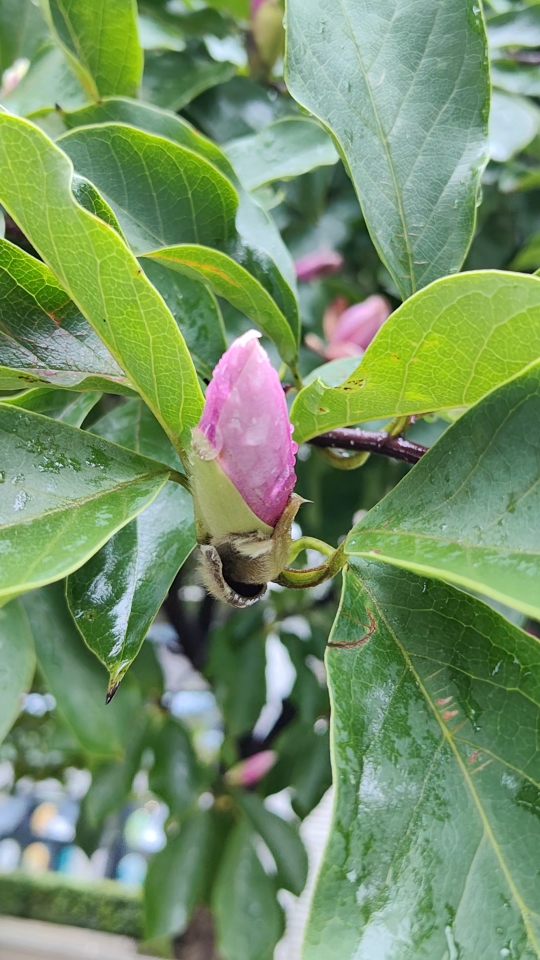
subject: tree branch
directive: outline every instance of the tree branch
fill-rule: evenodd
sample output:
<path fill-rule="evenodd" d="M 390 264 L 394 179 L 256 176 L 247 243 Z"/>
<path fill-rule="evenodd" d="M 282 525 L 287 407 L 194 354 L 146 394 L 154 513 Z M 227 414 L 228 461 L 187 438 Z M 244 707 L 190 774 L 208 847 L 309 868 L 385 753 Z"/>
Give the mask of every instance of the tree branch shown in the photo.
<path fill-rule="evenodd" d="M 414 464 L 427 452 L 427 448 L 401 437 L 394 438 L 384 431 L 378 432 L 370 432 L 354 428 L 340 428 L 320 435 L 308 441 L 310 444 L 324 448 L 335 448 L 347 451 L 366 451 Z"/>

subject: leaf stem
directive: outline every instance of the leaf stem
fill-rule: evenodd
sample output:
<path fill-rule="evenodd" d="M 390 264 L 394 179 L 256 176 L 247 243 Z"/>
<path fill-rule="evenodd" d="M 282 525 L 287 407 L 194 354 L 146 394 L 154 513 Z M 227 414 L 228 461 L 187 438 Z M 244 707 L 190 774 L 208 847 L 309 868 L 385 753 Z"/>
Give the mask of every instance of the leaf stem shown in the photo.
<path fill-rule="evenodd" d="M 341 570 L 347 561 L 347 557 L 345 553 L 345 541 L 328 557 L 324 563 L 316 567 L 302 570 L 289 567 L 285 567 L 276 580 L 278 584 L 293 589 L 305 589 L 316 586 L 333 577 Z"/>

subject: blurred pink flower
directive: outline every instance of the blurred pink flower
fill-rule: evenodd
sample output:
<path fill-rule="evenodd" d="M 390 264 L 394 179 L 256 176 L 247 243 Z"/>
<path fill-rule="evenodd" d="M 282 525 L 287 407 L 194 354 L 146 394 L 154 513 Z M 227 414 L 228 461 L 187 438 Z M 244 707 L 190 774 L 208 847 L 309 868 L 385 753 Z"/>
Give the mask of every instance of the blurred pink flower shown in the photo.
<path fill-rule="evenodd" d="M 365 300 L 347 308 L 345 298 L 339 296 L 328 306 L 323 318 L 323 327 L 325 341 L 313 334 L 307 334 L 305 338 L 306 345 L 329 361 L 350 356 L 361 356 L 391 313 L 391 307 L 386 298 L 380 295 L 372 295 Z"/>
<path fill-rule="evenodd" d="M 248 787 L 253 786 L 261 780 L 273 767 L 277 759 L 277 752 L 270 750 L 266 750 L 256 754 L 237 764 L 227 771 L 224 778 L 229 786 L 237 786 Z"/>
<path fill-rule="evenodd" d="M 294 470 L 297 445 L 291 438 L 292 431 L 283 389 L 276 371 L 271 364 L 268 355 L 258 342 L 260 334 L 252 330 L 235 340 L 224 354 L 214 370 L 212 379 L 207 389 L 204 411 L 194 435 L 199 450 L 204 450 L 204 459 L 215 459 L 256 516 L 270 526 L 274 527 L 282 514 L 294 489 L 296 478 Z"/>
<path fill-rule="evenodd" d="M 303 257 L 295 261 L 296 276 L 299 281 L 307 282 L 333 273 L 339 272 L 343 266 L 343 257 L 338 253 L 327 249 L 318 251 Z"/>

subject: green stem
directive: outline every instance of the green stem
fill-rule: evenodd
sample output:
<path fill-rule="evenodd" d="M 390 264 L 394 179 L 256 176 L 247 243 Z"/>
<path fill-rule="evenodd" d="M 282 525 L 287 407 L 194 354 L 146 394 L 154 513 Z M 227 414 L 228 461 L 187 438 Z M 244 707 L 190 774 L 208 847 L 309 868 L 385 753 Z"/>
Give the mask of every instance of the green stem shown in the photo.
<path fill-rule="evenodd" d="M 327 557 L 333 556 L 335 549 L 328 544 L 316 538 L 305 536 L 293 541 L 290 552 L 288 556 L 288 565 L 292 564 L 302 551 L 310 549 L 318 551 Z"/>
<path fill-rule="evenodd" d="M 314 568 L 299 570 L 288 567 L 284 568 L 276 580 L 278 584 L 294 589 L 305 589 L 316 586 L 333 577 L 341 570 L 347 561 L 347 557 L 345 553 L 345 543 L 333 551 L 331 556 L 322 564 Z"/>
<path fill-rule="evenodd" d="M 349 454 L 345 453 L 341 453 L 331 448 L 324 448 L 320 447 L 318 452 L 322 457 L 325 460 L 338 470 L 347 471 L 363 466 L 370 456 L 370 452 L 360 452 Z"/>
<path fill-rule="evenodd" d="M 289 368 L 291 372 L 294 382 L 295 387 L 298 392 L 303 389 L 303 382 L 299 372 L 296 363 L 292 364 L 289 364 Z"/>
<path fill-rule="evenodd" d="M 179 472 L 180 471 L 170 470 L 169 480 L 176 483 L 180 485 L 189 492 L 191 492 L 191 488 L 189 480 L 187 476 Z"/>

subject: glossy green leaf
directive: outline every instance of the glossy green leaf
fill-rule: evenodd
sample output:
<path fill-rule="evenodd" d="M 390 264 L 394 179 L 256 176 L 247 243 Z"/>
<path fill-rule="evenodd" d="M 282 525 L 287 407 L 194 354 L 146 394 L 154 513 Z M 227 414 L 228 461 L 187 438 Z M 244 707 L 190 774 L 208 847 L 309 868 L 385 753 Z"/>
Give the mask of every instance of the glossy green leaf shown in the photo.
<path fill-rule="evenodd" d="M 383 564 L 355 561 L 346 575 L 341 608 L 329 643 L 327 666 L 332 699 L 332 744 L 337 793 L 333 824 L 315 893 L 302 960 L 402 960 L 494 957 L 533 960 L 540 956 L 539 895 L 540 830 L 538 816 L 540 770 L 536 746 L 540 697 L 540 649 L 537 641 L 476 600 L 443 583 L 426 580 Z"/>
<path fill-rule="evenodd" d="M 38 6 L 30 0 L 0 0 L 0 76 L 16 60 L 22 58 L 32 59 L 40 44 L 47 35 L 47 28 Z"/>
<path fill-rule="evenodd" d="M 72 163 L 41 131 L 26 121 L 0 113 L 0 162 L 4 170 L 0 186 L 0 200 L 51 268 L 65 289 L 92 324 L 174 441 L 189 446 L 192 427 L 199 421 L 203 400 L 195 370 L 182 337 L 170 312 L 118 235 L 108 226 L 83 209 L 74 201 L 70 188 Z M 28 193 L 37 200 L 27 205 L 25 198 Z M 24 165 L 16 160 L 25 157 Z"/>
<path fill-rule="evenodd" d="M 238 199 L 233 186 L 212 164 L 180 145 L 137 129 L 118 124 L 102 124 L 74 130 L 58 139 L 59 146 L 71 159 L 77 172 L 88 178 L 98 189 L 115 213 L 124 233 L 135 253 L 143 253 L 156 247 L 182 241 L 213 245 L 226 242 L 234 233 L 234 222 Z"/>
<path fill-rule="evenodd" d="M 186 276 L 206 282 L 218 295 L 226 299 L 255 323 L 276 343 L 281 355 L 286 362 L 294 361 L 297 350 L 295 336 L 289 324 L 270 295 L 256 279 L 228 255 L 207 247 L 186 244 L 158 249 L 144 256 L 143 263 L 148 259 L 154 260 L 182 273 Z"/>
<path fill-rule="evenodd" d="M 56 419 L 75 427 L 80 427 L 88 414 L 98 402 L 103 394 L 96 392 L 77 393 L 65 390 L 37 387 L 24 392 L 13 397 L 2 399 L 3 403 Z"/>
<path fill-rule="evenodd" d="M 224 960 L 272 960 L 275 946 L 283 932 L 283 913 L 276 899 L 275 881 L 265 873 L 254 847 L 252 831 L 246 822 L 240 821 L 229 836 L 223 857 L 220 863 L 214 886 L 212 906 L 215 920 L 218 950 Z"/>
<path fill-rule="evenodd" d="M 145 931 L 148 939 L 166 935 L 172 937 L 183 932 L 189 921 L 194 907 L 201 896 L 206 882 L 206 876 L 210 866 L 211 846 L 213 827 L 211 813 L 199 811 L 193 814 L 182 823 L 179 834 L 168 839 L 166 847 L 151 859 L 144 888 L 145 910 Z"/>
<path fill-rule="evenodd" d="M 171 51 L 162 52 L 150 51 L 146 54 L 142 88 L 143 99 L 159 107 L 175 111 L 179 110 L 204 91 L 218 84 L 224 83 L 236 73 L 237 67 L 227 62 L 217 62 L 209 58 L 203 49 L 194 52 L 190 49 L 181 52 Z"/>
<path fill-rule="evenodd" d="M 23 117 L 46 108 L 53 108 L 56 103 L 64 109 L 73 109 L 82 105 L 88 101 L 88 97 L 75 74 L 56 45 L 46 44 L 37 53 L 26 74 L 13 90 L 2 101 L 10 111 Z"/>
<path fill-rule="evenodd" d="M 292 261 L 274 224 L 253 198 L 235 187 L 214 165 L 213 158 L 209 158 L 205 140 L 198 154 L 186 147 L 163 137 L 117 124 L 102 124 L 75 130 L 61 138 L 59 143 L 72 159 L 78 172 L 92 181 L 106 198 L 115 212 L 130 244 L 137 254 L 176 243 L 193 243 L 213 247 L 234 258 L 262 285 L 286 318 L 296 337 L 298 333 L 298 312 Z"/>
<path fill-rule="evenodd" d="M 152 792 L 165 802 L 173 816 L 184 815 L 189 808 L 194 806 L 203 788 L 203 780 L 200 766 L 196 757 L 189 732 L 176 720 L 169 718 L 154 736 L 151 745 L 154 756 L 154 764 L 150 772 L 149 785 Z"/>
<path fill-rule="evenodd" d="M 41 0 L 52 30 L 87 93 L 97 101 L 100 97 L 116 94 L 136 95 L 143 71 L 143 55 L 138 38 L 136 15 L 138 9 L 134 0 Z"/>
<path fill-rule="evenodd" d="M 287 7 L 287 76 L 289 91 L 299 103 L 318 117 L 334 134 L 351 173 L 373 241 L 403 298 L 439 277 L 459 271 L 471 241 L 480 176 L 487 157 L 486 131 L 489 99 L 489 80 L 485 32 L 480 5 L 473 0 L 416 0 L 397 10 L 394 0 L 318 0 L 289 0 Z"/>
<path fill-rule="evenodd" d="M 134 778 L 140 769 L 142 753 L 146 745 L 148 729 L 147 716 L 142 712 L 140 716 L 134 717 L 131 725 L 123 759 L 108 761 L 93 772 L 91 785 L 84 799 L 84 817 L 91 828 L 102 827 L 107 816 L 122 806 L 126 801 L 130 793 Z"/>
<path fill-rule="evenodd" d="M 152 502 L 167 480 L 169 470 L 163 465 L 52 419 L 6 404 L 0 404 L 0 598 L 6 598 L 61 578 L 85 563 L 112 535 Z"/>
<path fill-rule="evenodd" d="M 85 645 L 70 615 L 65 601 L 64 584 L 59 583 L 25 595 L 22 601 L 29 619 L 35 642 L 39 668 L 50 691 L 55 697 L 58 709 L 84 749 L 93 754 L 122 757 L 123 734 L 132 722 L 132 714 L 137 705 L 135 688 L 126 683 L 109 706 L 105 704 L 107 673 Z"/>
<path fill-rule="evenodd" d="M 392 314 L 366 352 L 357 370 L 339 388 L 329 389 L 317 380 L 300 393 L 292 408 L 291 417 L 295 427 L 295 438 L 300 442 L 338 426 L 387 417 L 425 413 L 471 405 L 492 388 L 517 373 L 540 356 L 540 282 L 534 278 L 504 272 L 486 271 L 446 278 L 421 291 Z"/>
<path fill-rule="evenodd" d="M 5 240 L 0 239 L 0 388 L 5 390 L 20 389 L 36 382 L 45 381 L 52 385 L 90 390 L 98 388 L 112 392 L 131 392 L 124 373 L 46 265 Z"/>
<path fill-rule="evenodd" d="M 196 544 L 192 500 L 187 491 L 177 484 L 169 483 L 161 489 L 153 502 L 130 523 L 117 532 L 91 559 L 69 577 L 67 591 L 68 603 L 73 616 L 88 646 L 109 671 L 111 687 L 118 684 L 136 656 L 177 572 Z M 178 471 L 181 465 L 167 437 L 151 413 L 140 400 L 133 400 L 112 411 L 91 427 L 93 433 L 147 456 L 157 457 Z"/>
<path fill-rule="evenodd" d="M 298 176 L 318 167 L 336 164 L 339 158 L 331 138 L 321 125 L 308 117 L 287 117 L 279 120 L 265 128 L 257 134 L 232 141 L 225 146 L 226 152 L 243 186 L 248 190 L 252 190 L 274 181 Z"/>
<path fill-rule="evenodd" d="M 62 117 L 63 121 L 68 129 L 98 124 L 122 123 L 168 139 L 205 158 L 229 177 L 233 174 L 231 165 L 223 152 L 212 141 L 205 137 L 183 118 L 170 111 L 164 110 L 146 103 L 126 98 L 108 98 L 94 104 L 69 112 L 63 112 Z"/>
<path fill-rule="evenodd" d="M 236 795 L 237 801 L 254 828 L 264 841 L 271 853 L 277 867 L 277 885 L 292 892 L 295 896 L 299 896 L 304 888 L 307 879 L 308 865 L 307 854 L 297 827 L 266 809 L 263 801 L 256 793 L 244 791 Z"/>
<path fill-rule="evenodd" d="M 430 451 L 387 497 L 371 510 L 349 535 L 345 549 L 351 555 L 374 556 L 418 573 L 437 576 L 483 594 L 535 617 L 540 615 L 540 449 L 536 441 L 540 410 L 540 365 L 536 365 L 493 392 L 450 427 Z"/>
<path fill-rule="evenodd" d="M 170 269 L 162 264 L 145 258 L 143 262 L 144 271 L 152 283 L 160 293 L 176 321 L 185 340 L 196 369 L 200 377 L 210 381 L 213 370 L 227 346 L 223 319 L 219 305 L 214 294 L 207 285 Z"/>
<path fill-rule="evenodd" d="M 25 611 L 20 600 L 13 600 L 0 610 L 0 743 L 2 742 L 16 718 L 21 708 L 25 694 L 30 688 L 34 674 L 36 660 L 33 637 Z"/>
<path fill-rule="evenodd" d="M 540 130 L 540 110 L 530 99 L 500 91 L 493 91 L 489 127 L 489 147 L 491 159 L 500 162 L 506 162 L 529 145 Z"/>
<path fill-rule="evenodd" d="M 262 611 L 257 606 L 252 609 L 243 611 L 242 619 L 235 617 L 230 619 L 212 633 L 211 647 L 206 672 L 213 685 L 213 689 L 226 723 L 226 729 L 230 736 L 237 738 L 252 731 L 266 702 L 266 675 L 265 631 Z"/>

